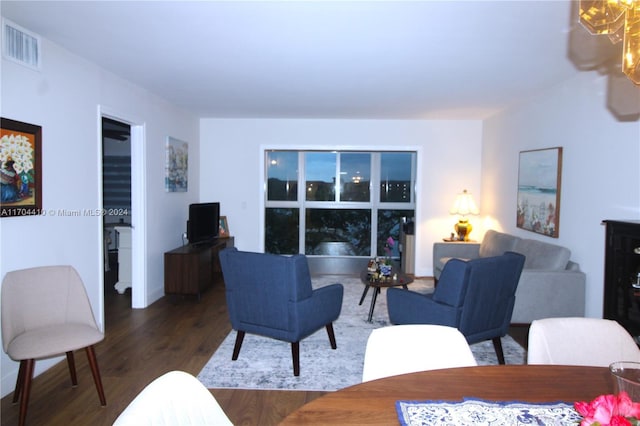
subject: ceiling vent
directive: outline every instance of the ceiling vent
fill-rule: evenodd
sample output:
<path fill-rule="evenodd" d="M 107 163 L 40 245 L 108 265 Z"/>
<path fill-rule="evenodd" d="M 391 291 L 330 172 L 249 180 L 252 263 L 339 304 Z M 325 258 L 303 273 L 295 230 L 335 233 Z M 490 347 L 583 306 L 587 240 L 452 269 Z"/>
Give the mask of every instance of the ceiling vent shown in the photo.
<path fill-rule="evenodd" d="M 3 19 L 2 24 L 2 34 L 3 42 L 2 51 L 5 58 L 21 64 L 36 70 L 40 69 L 41 40 L 39 36 L 24 29 L 10 21 Z"/>

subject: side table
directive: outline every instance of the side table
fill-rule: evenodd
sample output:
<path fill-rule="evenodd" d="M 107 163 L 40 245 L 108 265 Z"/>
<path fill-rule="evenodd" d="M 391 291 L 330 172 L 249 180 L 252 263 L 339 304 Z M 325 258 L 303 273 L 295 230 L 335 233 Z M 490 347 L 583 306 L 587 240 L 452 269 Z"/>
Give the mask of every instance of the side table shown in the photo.
<path fill-rule="evenodd" d="M 359 303 L 361 306 L 369 290 L 369 288 L 374 287 L 374 289 L 372 297 L 367 321 L 372 323 L 372 318 L 377 296 L 381 291 L 381 287 L 397 287 L 401 286 L 406 290 L 408 290 L 407 285 L 413 282 L 413 278 L 400 271 L 396 273 L 395 272 L 396 280 L 391 277 L 375 278 L 365 269 L 361 272 L 360 277 L 361 281 L 365 286 L 363 293 Z"/>

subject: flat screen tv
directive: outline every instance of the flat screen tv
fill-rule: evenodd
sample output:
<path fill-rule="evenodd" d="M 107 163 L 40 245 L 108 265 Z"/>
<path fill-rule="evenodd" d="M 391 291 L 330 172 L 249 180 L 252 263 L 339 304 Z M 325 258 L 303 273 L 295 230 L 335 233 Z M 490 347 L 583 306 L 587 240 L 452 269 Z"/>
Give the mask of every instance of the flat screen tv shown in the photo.
<path fill-rule="evenodd" d="M 189 205 L 189 218 L 187 224 L 187 237 L 190 244 L 194 244 L 205 243 L 213 240 L 218 236 L 219 230 L 220 206 L 220 202 L 211 202 L 207 203 L 195 203 Z"/>

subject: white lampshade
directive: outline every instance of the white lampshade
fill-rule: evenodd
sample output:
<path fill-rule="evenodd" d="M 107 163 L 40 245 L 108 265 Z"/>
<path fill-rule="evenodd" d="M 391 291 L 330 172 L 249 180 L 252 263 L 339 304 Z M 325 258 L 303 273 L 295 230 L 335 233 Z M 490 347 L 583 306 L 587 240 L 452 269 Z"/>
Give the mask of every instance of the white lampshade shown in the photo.
<path fill-rule="evenodd" d="M 463 192 L 457 195 L 455 202 L 453 206 L 450 210 L 450 214 L 456 214 L 464 216 L 469 215 L 475 215 L 479 214 L 479 210 L 473 199 L 472 195 L 465 189 Z"/>

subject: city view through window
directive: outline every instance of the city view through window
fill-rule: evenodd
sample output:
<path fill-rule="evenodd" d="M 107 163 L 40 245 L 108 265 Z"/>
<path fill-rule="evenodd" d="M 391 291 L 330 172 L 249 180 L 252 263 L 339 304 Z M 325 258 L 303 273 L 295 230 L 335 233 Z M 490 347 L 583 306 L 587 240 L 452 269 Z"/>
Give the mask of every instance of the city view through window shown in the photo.
<path fill-rule="evenodd" d="M 266 189 L 265 196 L 265 252 L 277 254 L 292 254 L 301 253 L 318 256 L 351 256 L 366 257 L 385 256 L 398 257 L 398 243 L 403 220 L 413 220 L 415 208 L 415 173 L 416 152 L 380 152 L 294 151 L 276 150 L 265 152 Z"/>

